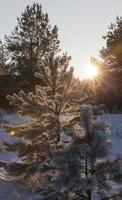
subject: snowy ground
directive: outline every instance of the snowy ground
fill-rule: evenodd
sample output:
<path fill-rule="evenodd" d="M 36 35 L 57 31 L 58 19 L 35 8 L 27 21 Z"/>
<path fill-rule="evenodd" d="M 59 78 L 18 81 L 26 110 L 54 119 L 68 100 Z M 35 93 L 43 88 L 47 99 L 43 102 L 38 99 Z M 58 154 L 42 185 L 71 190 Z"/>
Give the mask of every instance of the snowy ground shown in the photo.
<path fill-rule="evenodd" d="M 17 185 L 15 187 L 15 184 L 4 180 L 6 174 L 5 173 L 1 167 L 0 169 L 0 200 L 39 200 L 39 199 L 38 195 L 35 195 L 28 191 L 25 191 L 21 186 Z M 120 156 L 122 156 L 122 114 L 107 114 L 103 116 L 104 119 L 111 124 L 112 135 L 111 133 L 110 138 L 112 141 L 112 147 L 110 151 L 110 156 L 111 158 L 115 158 L 119 155 Z M 9 114 L 9 115 L 3 112 L 2 114 L 2 118 L 0 122 L 3 120 L 8 123 L 13 124 L 19 124 L 27 122 L 25 119 L 20 117 L 16 114 Z M 14 153 L 12 153 L 0 152 L 0 160 L 9 161 L 17 160 L 18 158 L 16 154 Z M 11 136 L 6 133 L 4 129 L 1 128 L 0 131 L 0 144 L 4 141 L 8 142 L 8 141 L 12 143 L 15 142 L 15 139 Z M 22 194 L 21 195 L 20 197 L 18 193 Z"/>
<path fill-rule="evenodd" d="M 41 200 L 39 196 L 40 195 L 35 195 L 35 194 L 25 190 L 22 186 L 18 184 L 18 185 L 16 184 L 15 186 L 15 183 L 9 182 L 3 181 L 5 180 L 0 180 L 0 200 Z"/>
<path fill-rule="evenodd" d="M 0 116 L 0 124 L 6 124 L 6 123 L 8 124 L 17 125 L 25 123 L 27 123 L 27 120 L 26 120 L 18 115 L 19 114 L 8 114 L 2 110 L 0 110 L 1 115 Z M 0 147 L 1 147 L 3 142 L 15 143 L 14 142 L 18 140 L 16 139 L 10 135 L 6 133 L 6 132 L 4 128 L 0 128 Z M 1 160 L 4 161 L 2 160 L 7 161 L 16 161 L 18 158 L 16 154 L 17 153 L 12 153 L 0 152 L 0 162 Z"/>
<path fill-rule="evenodd" d="M 10 181 L 6 181 L 6 174 L 3 168 L 1 166 L 0 168 L 0 200 L 40 200 L 40 197 L 31 192 L 27 191 L 20 185 Z M 2 112 L 2 119 L 0 115 L 0 124 L 5 123 L 7 123 L 15 125 L 25 123 L 28 121 L 21 117 L 16 114 L 9 114 L 9 115 L 3 111 Z M 5 130 L 6 129 L 0 128 L 0 147 L 4 141 L 5 142 L 13 143 L 17 140 L 15 138 L 10 135 L 7 134 Z M 18 160 L 18 156 L 14 153 L 0 152 L 0 161 L 5 161 L 10 162 Z"/>
<path fill-rule="evenodd" d="M 105 120 L 111 124 L 111 132 L 110 139 L 112 142 L 112 147 L 110 151 L 110 157 L 115 158 L 118 156 L 121 156 L 122 158 L 122 114 L 106 114 L 104 117 Z"/>

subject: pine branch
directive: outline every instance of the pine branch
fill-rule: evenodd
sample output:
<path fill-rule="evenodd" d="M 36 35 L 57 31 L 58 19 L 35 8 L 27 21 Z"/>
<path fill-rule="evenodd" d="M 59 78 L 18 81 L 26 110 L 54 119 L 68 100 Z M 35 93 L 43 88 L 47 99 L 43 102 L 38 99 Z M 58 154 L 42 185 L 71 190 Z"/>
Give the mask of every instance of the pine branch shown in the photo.
<path fill-rule="evenodd" d="M 100 200 L 106 200 L 113 199 L 114 200 L 114 198 L 118 197 L 122 197 L 122 194 L 118 194 L 116 195 L 115 195 L 103 198 Z"/>

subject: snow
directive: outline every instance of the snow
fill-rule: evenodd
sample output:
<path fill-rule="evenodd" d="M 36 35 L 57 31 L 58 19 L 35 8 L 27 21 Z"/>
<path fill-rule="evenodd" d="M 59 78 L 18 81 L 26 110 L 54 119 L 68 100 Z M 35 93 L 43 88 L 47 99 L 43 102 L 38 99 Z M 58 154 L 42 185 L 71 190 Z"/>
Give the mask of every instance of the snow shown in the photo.
<path fill-rule="evenodd" d="M 63 144 L 64 143 L 71 141 L 71 137 L 67 135 L 66 134 L 65 132 L 61 132 L 60 135 L 60 140 Z"/>
<path fill-rule="evenodd" d="M 39 196 L 39 195 L 33 193 L 29 191 L 25 190 L 23 186 L 18 184 L 11 181 L 6 181 L 7 174 L 1 166 L 0 169 L 0 200 L 11 200 L 15 199 L 22 200 L 41 200 Z M 0 123 L 3 124 L 5 123 L 15 125 L 24 124 L 29 122 L 24 118 L 15 113 L 8 114 L 2 110 L 0 108 Z M 0 147 L 3 147 L 3 142 L 15 143 L 17 140 L 17 138 L 13 137 L 7 133 L 6 134 L 6 130 L 4 128 L 0 128 Z M 1 151 L 0 154 L 0 161 L 9 162 L 17 161 L 18 159 L 17 153 Z"/>
<path fill-rule="evenodd" d="M 0 123 L 2 124 L 0 125 L 8 123 L 7 124 L 17 125 L 21 124 L 25 123 L 24 124 L 28 122 L 25 118 L 20 116 L 16 113 L 9 113 L 9 114 L 3 110 L 1 108 L 0 110 Z M 3 144 L 4 142 L 12 144 L 13 143 L 17 142 L 18 139 L 14 137 L 13 137 L 7 133 L 6 132 L 5 128 L 2 128 L 1 126 L 0 131 L 0 147 L 3 147 Z M 10 152 L 9 153 L 4 151 L 0 151 L 0 161 L 10 161 L 8 162 L 17 161 L 18 159 L 18 157 L 16 153 Z"/>
<path fill-rule="evenodd" d="M 111 132 L 110 139 L 112 143 L 112 148 L 110 150 L 110 158 L 114 159 L 118 156 L 122 157 L 122 114 L 106 114 L 105 116 L 104 114 L 104 119 L 111 124 Z"/>
<path fill-rule="evenodd" d="M 22 118 L 19 114 L 15 113 L 9 113 L 9 114 L 1 109 L 0 110 L 0 118 L 1 118 L 0 122 L 2 123 L 6 122 L 4 123 L 9 123 L 15 125 L 24 124 L 22 123 L 26 123 L 29 121 L 27 120 L 23 117 Z"/>
<path fill-rule="evenodd" d="M 24 189 L 24 187 L 19 184 L 15 184 L 14 182 L 7 182 L 3 180 L 0 180 L 0 200 L 41 200 L 39 196 L 39 195 L 33 193 Z"/>
<path fill-rule="evenodd" d="M 5 181 L 6 174 L 2 167 L 1 169 L 0 167 L 0 200 L 11 200 L 15 199 L 26 200 L 38 200 L 41 198 L 37 195 L 35 195 L 35 194 L 25 190 L 24 189 L 23 187 L 12 182 Z M 112 132 L 110 136 L 109 135 L 111 142 L 112 140 L 112 147 L 110 150 L 110 158 L 113 159 L 117 157 L 118 156 L 122 156 L 122 114 L 106 114 L 102 116 L 107 122 L 111 124 L 111 128 Z M 21 117 L 16 114 L 17 113 L 12 114 L 8 114 L 3 111 L 2 112 L 2 118 L 0 114 L 0 121 L 2 124 L 2 121 L 7 123 L 16 125 L 24 123 L 27 123 L 28 121 Z M 6 133 L 5 129 L 1 128 L 0 131 L 0 145 L 2 145 L 2 142 L 7 142 L 12 143 L 16 142 L 16 139 L 10 135 Z M 16 154 L 17 153 L 14 153 L 0 152 L 0 160 L 10 162 L 17 160 L 18 158 Z M 63 132 L 61 135 L 61 139 L 63 140 L 66 139 Z M 98 197 L 94 197 L 94 199 L 98 199 Z M 69 140 L 69 136 L 67 139 L 68 140 Z M 63 119 L 64 121 L 64 116 Z"/>
<path fill-rule="evenodd" d="M 3 110 L 1 108 L 0 111 L 0 122 L 1 124 L 5 124 L 18 125 L 28 123 L 28 119 L 27 121 L 24 117 L 19 116 L 17 113 L 9 113 L 9 114 Z M 18 140 L 17 138 L 13 137 L 7 133 L 6 132 L 5 128 L 0 128 L 0 147 L 4 146 L 3 145 L 3 142 L 9 143 L 11 144 L 17 142 Z M 18 159 L 18 157 L 16 153 L 10 152 L 9 153 L 4 151 L 2 152 L 1 150 L 0 155 L 0 162 L 1 160 L 4 161 L 10 161 L 8 162 L 17 161 Z"/>

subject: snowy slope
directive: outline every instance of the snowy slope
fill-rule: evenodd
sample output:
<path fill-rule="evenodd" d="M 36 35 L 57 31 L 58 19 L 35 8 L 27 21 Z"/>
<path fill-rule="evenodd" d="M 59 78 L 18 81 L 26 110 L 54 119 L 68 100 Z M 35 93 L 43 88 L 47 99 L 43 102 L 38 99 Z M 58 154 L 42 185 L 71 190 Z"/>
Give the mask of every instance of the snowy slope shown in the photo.
<path fill-rule="evenodd" d="M 106 114 L 105 116 L 104 114 L 104 119 L 111 124 L 111 132 L 110 139 L 112 142 L 112 147 L 110 151 L 110 157 L 112 158 L 116 158 L 117 156 L 121 156 L 122 158 L 122 114 Z"/>

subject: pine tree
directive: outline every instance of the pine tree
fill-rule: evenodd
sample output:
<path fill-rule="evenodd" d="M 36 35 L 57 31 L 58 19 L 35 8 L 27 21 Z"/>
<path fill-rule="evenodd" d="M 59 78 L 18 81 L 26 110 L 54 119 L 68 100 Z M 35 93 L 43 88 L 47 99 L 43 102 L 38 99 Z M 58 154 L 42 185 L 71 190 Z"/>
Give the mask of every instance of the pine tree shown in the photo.
<path fill-rule="evenodd" d="M 0 73 L 1 75 L 4 74 L 5 68 L 5 60 L 6 62 L 5 55 L 5 50 L 1 40 L 0 41 Z"/>
<path fill-rule="evenodd" d="M 117 17 L 115 23 L 111 23 L 111 25 L 107 33 L 107 34 L 102 38 L 106 40 L 106 45 L 105 49 L 104 46 L 100 51 L 100 55 L 104 62 L 104 63 L 108 69 L 113 69 L 120 68 L 121 70 L 122 64 L 122 17 Z"/>
<path fill-rule="evenodd" d="M 104 69 L 104 73 L 100 82 L 101 87 L 99 88 L 98 89 L 98 93 L 97 98 L 98 96 L 98 102 L 101 103 L 101 102 L 106 104 L 106 106 L 109 110 L 110 111 L 121 111 L 122 109 L 122 97 L 121 93 L 122 87 L 122 78 L 121 80 L 122 72 L 122 17 L 117 17 L 115 23 L 111 23 L 111 24 L 106 34 L 103 38 L 105 40 L 106 44 L 107 45 L 100 50 L 101 64 L 100 62 L 99 66 L 101 65 Z M 108 99 L 108 94 L 111 97 L 109 98 Z"/>
<path fill-rule="evenodd" d="M 1 79 L 3 78 L 4 70 L 3 72 L 4 64 L 4 55 L 2 42 L 0 39 L 0 83 L 2 82 Z M 0 113 L 0 122 L 3 120 L 1 112 Z"/>
<path fill-rule="evenodd" d="M 58 56 L 55 56 L 54 53 L 50 53 L 50 55 L 47 55 L 43 61 L 43 63 L 40 68 L 40 73 L 36 72 L 36 76 L 45 82 L 45 86 L 36 85 L 35 89 L 35 93 L 31 92 L 27 94 L 21 90 L 17 96 L 17 94 L 9 95 L 8 97 L 10 101 L 18 110 L 21 115 L 29 118 L 31 123 L 20 126 L 9 126 L 9 128 L 16 137 L 24 138 L 24 141 L 22 140 L 16 144 L 12 145 L 6 143 L 8 151 L 17 151 L 24 165 L 12 165 L 13 171 L 16 167 L 18 173 L 24 173 L 27 177 L 40 170 L 45 168 L 46 170 L 52 158 L 52 151 L 56 148 L 58 148 L 58 144 L 60 141 L 60 134 L 62 130 L 62 127 L 67 124 L 61 120 L 61 116 L 66 114 L 70 113 L 71 117 L 70 120 L 78 115 L 74 112 L 78 109 L 77 106 L 81 99 L 83 95 L 80 91 L 80 87 L 79 82 L 74 80 L 73 76 L 73 68 L 68 69 L 70 58 L 65 53 L 62 57 Z"/>
<path fill-rule="evenodd" d="M 24 84 L 25 86 L 28 82 L 28 87 L 32 87 L 35 86 L 35 82 L 37 83 L 36 79 L 35 78 L 34 73 L 39 70 L 41 58 L 46 54 L 51 53 L 49 52 L 54 52 L 56 53 L 59 49 L 58 31 L 57 26 L 51 27 L 49 23 L 48 14 L 42 12 L 42 7 L 39 3 L 35 3 L 31 6 L 27 6 L 20 18 L 18 16 L 17 21 L 18 23 L 14 30 L 10 36 L 6 37 L 6 41 L 5 45 L 7 50 L 8 58 L 7 66 L 9 72 L 12 77 L 19 77 L 20 80 L 21 78 L 21 82 L 25 80 Z"/>
<path fill-rule="evenodd" d="M 64 131 L 72 137 L 69 143 L 64 145 L 63 148 L 59 149 L 54 152 L 53 163 L 54 169 L 58 171 L 55 176 L 55 178 L 49 178 L 52 180 L 51 185 L 47 183 L 47 187 L 44 192 L 43 189 L 40 193 L 44 195 L 44 199 L 75 200 L 95 200 L 93 199 L 108 200 L 110 199 L 115 200 L 119 200 L 122 198 L 122 194 L 120 190 L 112 192 L 112 182 L 116 182 L 116 183 L 121 185 L 122 181 L 122 161 L 119 157 L 115 160 L 109 160 L 108 155 L 109 154 L 110 142 L 108 138 L 109 130 L 110 126 L 106 124 L 100 116 L 102 107 L 100 106 L 83 105 L 80 109 L 80 122 L 76 120 L 71 123 L 66 127 Z M 54 172 L 51 176 L 54 177 Z"/>
<path fill-rule="evenodd" d="M 5 108 L 4 106 L 6 105 L 6 101 L 8 103 L 6 99 L 6 95 L 8 94 L 8 88 L 10 85 L 10 81 L 8 80 L 10 80 L 7 73 L 6 66 L 6 55 L 4 46 L 1 40 L 0 41 L 0 108 Z"/>

